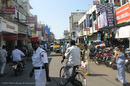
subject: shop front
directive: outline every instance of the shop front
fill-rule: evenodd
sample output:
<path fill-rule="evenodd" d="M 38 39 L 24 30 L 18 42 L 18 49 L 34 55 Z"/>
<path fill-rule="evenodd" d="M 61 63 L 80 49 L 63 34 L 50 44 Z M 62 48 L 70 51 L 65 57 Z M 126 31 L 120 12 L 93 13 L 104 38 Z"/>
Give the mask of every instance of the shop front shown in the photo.
<path fill-rule="evenodd" d="M 124 48 L 129 48 L 130 46 L 130 25 L 126 25 L 128 26 L 121 27 L 118 29 L 117 29 L 115 38 L 118 39 L 119 39 L 120 43 L 124 45 L 126 47 Z"/>
<path fill-rule="evenodd" d="M 2 18 L 1 19 L 1 35 L 2 33 L 1 37 L 2 35 L 1 40 L 2 41 L 1 46 L 6 45 L 7 49 L 7 51 L 12 51 L 13 50 L 15 45 L 17 45 L 18 35 L 18 28 L 17 24 L 14 23 L 10 21 L 6 20 Z"/>
<path fill-rule="evenodd" d="M 27 32 L 27 26 L 22 24 L 18 24 L 18 39 L 17 43 L 18 47 L 22 48 L 23 46 L 27 45 L 27 39 L 28 41 Z"/>
<path fill-rule="evenodd" d="M 130 24 L 129 26 L 130 20 L 130 3 L 129 2 L 124 5 L 120 7 L 115 10 L 116 22 L 118 29 L 117 29 L 115 38 L 119 39 L 119 42 L 125 46 L 125 48 L 130 48 Z"/>

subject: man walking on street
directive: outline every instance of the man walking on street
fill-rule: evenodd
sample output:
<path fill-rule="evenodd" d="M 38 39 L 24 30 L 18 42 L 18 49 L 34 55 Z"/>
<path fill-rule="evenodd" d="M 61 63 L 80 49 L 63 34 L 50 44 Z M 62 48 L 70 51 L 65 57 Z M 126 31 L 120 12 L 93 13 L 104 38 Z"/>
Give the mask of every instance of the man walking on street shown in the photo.
<path fill-rule="evenodd" d="M 3 76 L 5 71 L 6 63 L 7 52 L 5 48 L 7 47 L 3 46 L 3 50 L 0 46 L 0 64 L 2 65 L 1 68 L 0 77 L 2 77 Z"/>
<path fill-rule="evenodd" d="M 49 76 L 49 70 L 48 61 L 47 52 L 41 48 L 39 46 L 39 41 L 38 37 L 33 37 L 32 39 L 31 37 L 32 46 L 34 50 L 34 52 L 32 58 L 33 69 L 32 70 L 30 73 L 30 77 L 32 77 L 34 73 L 35 77 L 35 86 L 46 86 L 46 81 L 51 81 L 50 77 Z"/>

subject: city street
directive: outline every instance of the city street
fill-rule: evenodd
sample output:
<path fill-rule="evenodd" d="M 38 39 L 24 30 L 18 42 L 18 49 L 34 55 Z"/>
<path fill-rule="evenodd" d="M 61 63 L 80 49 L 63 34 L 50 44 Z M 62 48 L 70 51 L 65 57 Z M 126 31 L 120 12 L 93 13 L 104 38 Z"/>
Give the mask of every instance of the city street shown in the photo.
<path fill-rule="evenodd" d="M 116 74 L 117 70 L 114 70 L 110 68 L 105 66 L 106 65 L 97 65 L 93 62 L 90 62 L 91 74 L 91 76 L 86 76 L 87 80 L 87 86 L 122 86 L 120 82 L 115 81 Z M 26 65 L 25 70 L 21 75 L 17 76 L 14 75 L 14 71 L 12 70 L 11 65 L 10 67 L 8 62 L 7 67 L 6 69 L 7 73 L 4 77 L 0 77 L 0 86 L 34 86 L 34 77 L 30 78 L 29 79 L 29 74 L 32 68 L 31 60 L 27 60 L 29 61 L 26 61 Z M 60 63 L 61 59 L 61 55 L 60 53 L 56 53 L 52 52 L 49 57 L 50 74 L 52 81 L 48 83 L 47 82 L 47 86 L 58 86 L 60 84 L 59 79 L 59 72 L 60 68 L 65 64 L 62 64 Z M 129 84 L 130 82 L 130 74 L 126 72 L 126 79 Z M 130 86 L 130 84 L 127 85 Z"/>

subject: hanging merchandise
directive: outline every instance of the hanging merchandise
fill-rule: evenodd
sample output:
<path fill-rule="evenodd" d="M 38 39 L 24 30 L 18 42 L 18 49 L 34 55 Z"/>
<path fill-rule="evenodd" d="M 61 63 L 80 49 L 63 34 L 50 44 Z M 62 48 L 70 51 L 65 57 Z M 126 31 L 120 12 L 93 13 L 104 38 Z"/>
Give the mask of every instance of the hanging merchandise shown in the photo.
<path fill-rule="evenodd" d="M 106 32 L 105 34 L 105 38 L 107 39 L 108 38 L 108 34 Z"/>
<path fill-rule="evenodd" d="M 107 32 L 108 34 L 108 38 L 110 38 L 110 32 L 108 28 Z"/>

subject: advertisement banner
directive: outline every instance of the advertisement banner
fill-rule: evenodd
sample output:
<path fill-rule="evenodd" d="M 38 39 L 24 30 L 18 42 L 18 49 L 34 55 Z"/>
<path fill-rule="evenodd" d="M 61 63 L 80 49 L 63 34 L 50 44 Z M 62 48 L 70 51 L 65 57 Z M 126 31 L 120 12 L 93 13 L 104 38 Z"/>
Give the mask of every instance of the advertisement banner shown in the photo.
<path fill-rule="evenodd" d="M 116 18 L 116 24 L 119 24 L 125 22 L 130 21 L 130 6 L 129 2 L 124 5 L 115 10 Z"/>
<path fill-rule="evenodd" d="M 102 28 L 107 26 L 107 21 L 106 12 L 103 12 L 98 18 L 98 28 Z"/>
<path fill-rule="evenodd" d="M 120 6 L 120 0 L 114 0 L 114 6 Z"/>

